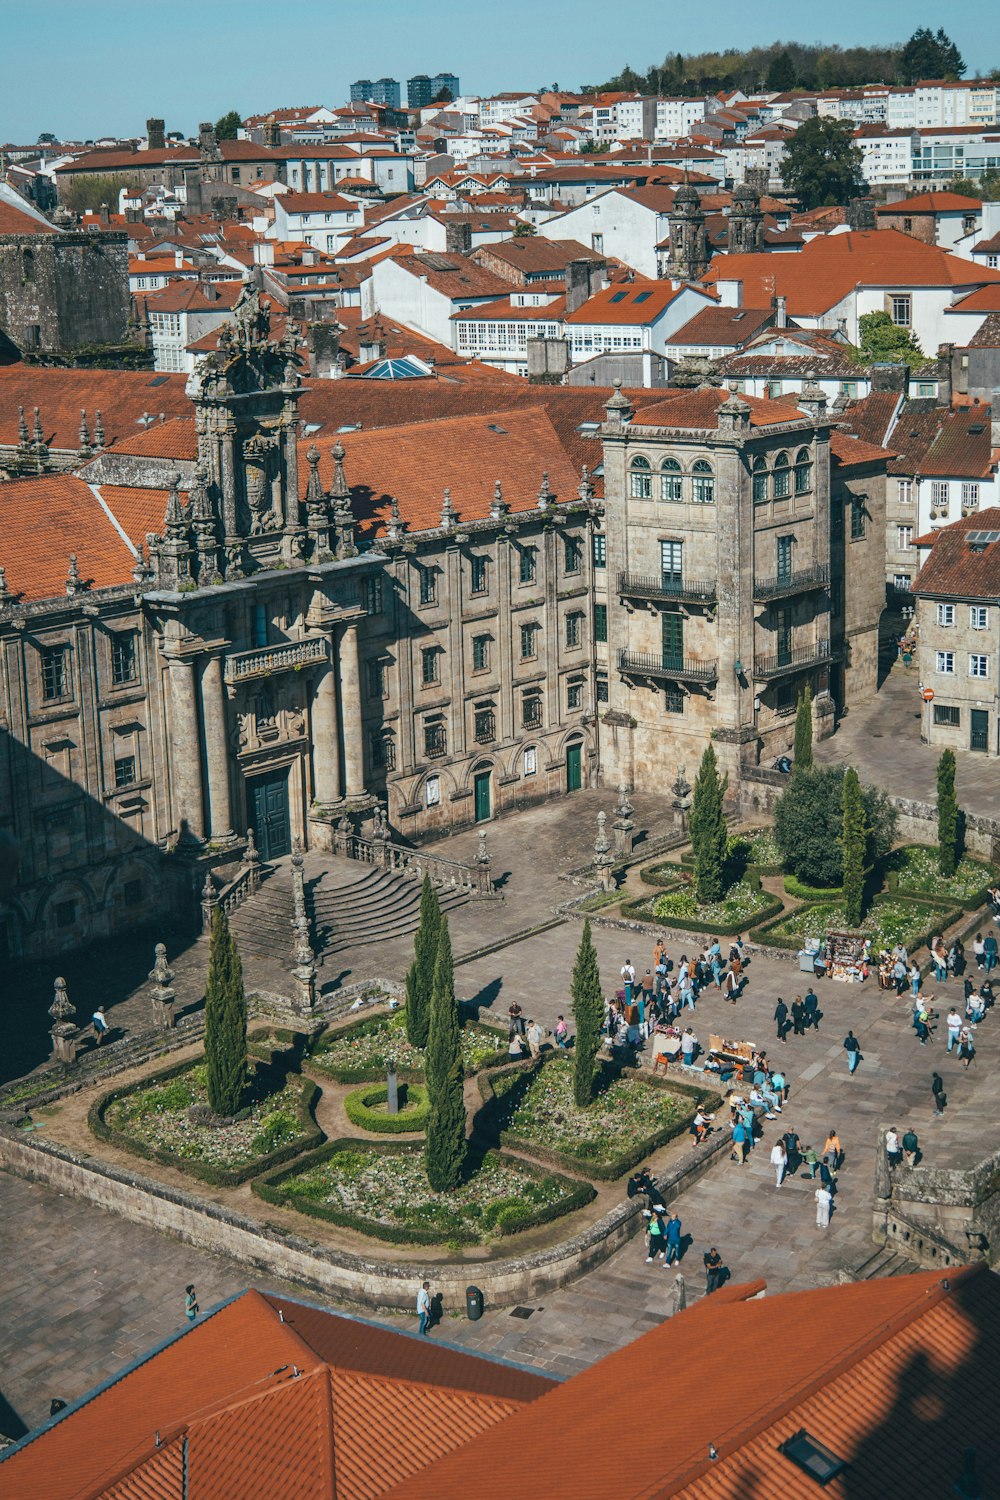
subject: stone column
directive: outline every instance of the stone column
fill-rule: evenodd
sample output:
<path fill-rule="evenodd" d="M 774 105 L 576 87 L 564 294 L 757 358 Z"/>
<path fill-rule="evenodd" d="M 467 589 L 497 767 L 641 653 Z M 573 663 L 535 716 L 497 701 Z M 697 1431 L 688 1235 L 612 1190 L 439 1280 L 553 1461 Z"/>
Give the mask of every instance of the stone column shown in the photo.
<path fill-rule="evenodd" d="M 207 659 L 202 680 L 202 701 L 205 735 L 209 811 L 208 824 L 211 837 L 215 839 L 228 837 L 232 832 L 232 821 L 225 695 L 221 656 L 213 655 Z"/>
<path fill-rule="evenodd" d="M 323 668 L 315 686 L 311 713 L 312 744 L 313 799 L 320 804 L 328 804 L 339 800 L 341 793 L 340 756 L 337 711 L 336 670 L 331 661 Z"/>
<path fill-rule="evenodd" d="M 190 834 L 198 839 L 204 838 L 204 821 L 199 734 L 193 659 L 173 657 L 169 659 L 171 760 L 173 773 L 173 809 L 178 830 L 185 823 Z"/>
<path fill-rule="evenodd" d="M 339 650 L 341 681 L 341 707 L 343 722 L 345 794 L 347 798 L 364 796 L 364 768 L 360 690 L 360 674 L 357 624 L 352 622 L 344 625 Z"/>

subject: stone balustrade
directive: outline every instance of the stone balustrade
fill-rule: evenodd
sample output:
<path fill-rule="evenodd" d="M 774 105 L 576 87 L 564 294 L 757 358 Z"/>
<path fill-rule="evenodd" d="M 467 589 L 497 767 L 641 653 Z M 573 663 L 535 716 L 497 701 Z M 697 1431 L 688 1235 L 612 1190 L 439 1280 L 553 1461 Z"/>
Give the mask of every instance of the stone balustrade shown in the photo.
<path fill-rule="evenodd" d="M 325 663 L 328 659 L 328 644 L 325 637 L 316 636 L 309 638 L 227 655 L 225 659 L 224 675 L 226 683 L 233 684 L 267 676 L 274 673 L 294 670 Z"/>

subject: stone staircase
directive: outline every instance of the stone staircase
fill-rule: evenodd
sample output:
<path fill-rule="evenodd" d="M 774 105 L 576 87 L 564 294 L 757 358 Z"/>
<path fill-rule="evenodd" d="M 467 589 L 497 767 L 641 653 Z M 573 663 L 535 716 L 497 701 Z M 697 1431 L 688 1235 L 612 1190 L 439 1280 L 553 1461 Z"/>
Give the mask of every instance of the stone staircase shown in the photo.
<path fill-rule="evenodd" d="M 921 1270 L 920 1266 L 911 1261 L 887 1244 L 880 1247 L 853 1272 L 852 1280 L 863 1281 L 908 1274 Z"/>
<path fill-rule="evenodd" d="M 312 940 L 318 961 L 349 948 L 412 934 L 418 926 L 421 885 L 415 879 L 342 858 L 307 856 L 304 870 L 307 911 L 310 919 Z M 284 859 L 266 873 L 257 892 L 230 916 L 230 925 L 241 952 L 285 962 L 291 960 L 293 899 L 290 862 Z M 447 912 L 469 900 L 467 892 L 446 887 L 437 892 L 442 910 Z"/>

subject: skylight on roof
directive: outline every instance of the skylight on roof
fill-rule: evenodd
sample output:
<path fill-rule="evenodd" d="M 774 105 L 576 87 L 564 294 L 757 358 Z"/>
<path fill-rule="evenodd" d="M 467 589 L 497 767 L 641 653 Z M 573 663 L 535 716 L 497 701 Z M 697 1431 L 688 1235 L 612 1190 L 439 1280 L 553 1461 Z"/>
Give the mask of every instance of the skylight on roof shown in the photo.
<path fill-rule="evenodd" d="M 626 291 L 619 291 L 612 296 L 610 300 L 611 303 L 619 303 L 625 300 L 628 294 Z"/>
<path fill-rule="evenodd" d="M 167 382 L 169 376 L 161 374 L 157 376 L 150 381 L 148 383 L 150 387 L 157 387 L 162 385 Z"/>
<path fill-rule="evenodd" d="M 637 303 L 641 303 L 648 299 L 651 295 L 651 291 L 644 291 L 637 294 L 634 300 Z"/>
<path fill-rule="evenodd" d="M 1000 530 L 974 530 L 967 533 L 967 541 L 970 546 L 983 547 L 1000 540 Z"/>
<path fill-rule="evenodd" d="M 798 1467 L 822 1486 L 844 1471 L 846 1463 L 807 1433 L 805 1429 L 800 1429 L 797 1433 L 780 1445 L 778 1449 Z"/>
<path fill-rule="evenodd" d="M 491 423 L 487 424 L 489 430 L 501 435 L 507 435 L 508 430 L 498 424 Z"/>

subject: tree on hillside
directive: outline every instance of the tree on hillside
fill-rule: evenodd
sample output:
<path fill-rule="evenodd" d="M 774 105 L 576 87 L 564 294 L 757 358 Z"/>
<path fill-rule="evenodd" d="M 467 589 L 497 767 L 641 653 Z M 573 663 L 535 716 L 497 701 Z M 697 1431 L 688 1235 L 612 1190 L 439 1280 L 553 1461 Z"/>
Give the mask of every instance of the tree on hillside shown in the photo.
<path fill-rule="evenodd" d="M 419 922 L 414 944 L 414 959 L 406 975 L 406 996 L 405 1021 L 408 1040 L 414 1047 L 427 1047 L 431 999 L 442 918 L 439 901 L 427 874 L 422 882 Z"/>
<path fill-rule="evenodd" d="M 119 194 L 125 188 L 132 194 L 141 195 L 143 188 L 138 176 L 125 173 L 82 173 L 59 185 L 60 203 L 72 213 L 98 212 L 102 204 L 106 204 L 112 213 L 119 212 Z"/>
<path fill-rule="evenodd" d="M 765 86 L 768 91 L 782 93 L 787 92 L 794 87 L 796 80 L 794 64 L 788 50 L 784 49 L 773 58 L 768 68 L 765 80 Z"/>
<path fill-rule="evenodd" d="M 842 814 L 841 853 L 843 869 L 842 883 L 843 887 L 845 916 L 849 927 L 858 928 L 862 918 L 868 831 L 866 823 L 862 790 L 855 770 L 849 767 L 844 774 L 842 786 Z"/>
<path fill-rule="evenodd" d="M 900 53 L 898 65 L 899 82 L 906 84 L 913 84 L 921 80 L 944 79 L 957 80 L 966 72 L 966 66 L 956 45 L 940 27 L 935 35 L 929 28 L 923 27 L 915 31 Z"/>
<path fill-rule="evenodd" d="M 775 838 L 781 850 L 785 869 L 806 884 L 818 887 L 841 885 L 844 873 L 841 840 L 843 829 L 843 784 L 845 769 L 841 766 L 815 766 L 808 770 L 797 772 L 775 805 Z M 897 820 L 896 809 L 886 793 L 872 786 L 863 786 L 861 792 L 867 836 L 864 863 L 867 868 L 886 856 L 891 849 Z"/>
<path fill-rule="evenodd" d="M 238 111 L 231 110 L 218 119 L 215 125 L 215 133 L 217 141 L 236 139 L 242 124 L 242 118 Z"/>
<path fill-rule="evenodd" d="M 860 315 L 859 321 L 859 336 L 858 355 L 861 362 L 894 362 L 907 363 L 924 360 L 925 356 L 911 329 L 895 324 L 888 312 L 882 310 Z"/>
<path fill-rule="evenodd" d="M 595 1060 L 600 1042 L 604 1011 L 604 1006 L 597 955 L 592 939 L 590 921 L 586 919 L 574 966 L 571 984 L 572 1008 L 575 1024 L 574 1055 L 574 1098 L 578 1107 L 585 1108 L 592 1102 L 595 1076 Z"/>
<path fill-rule="evenodd" d="M 693 792 L 690 830 L 694 860 L 694 880 L 698 901 L 702 904 L 719 900 L 724 893 L 727 834 L 723 808 L 724 797 L 729 777 L 720 778 L 714 748 L 710 743 L 704 751 Z"/>
<path fill-rule="evenodd" d="M 793 767 L 796 772 L 810 769 L 813 764 L 813 728 L 811 687 L 807 684 L 804 693 L 800 696 L 797 709 L 793 751 Z"/>
<path fill-rule="evenodd" d="M 246 1079 L 246 1052 L 247 1010 L 240 960 L 226 915 L 221 906 L 216 906 L 213 914 L 205 1004 L 205 1036 L 204 1043 L 209 1104 L 216 1115 L 227 1117 L 239 1112 Z"/>
<path fill-rule="evenodd" d="M 955 787 L 956 759 L 953 750 L 945 749 L 938 762 L 937 770 L 938 857 L 941 874 L 949 878 L 955 873 L 960 851 L 960 819 Z"/>
<path fill-rule="evenodd" d="M 802 122 L 787 145 L 780 167 L 780 172 L 785 189 L 797 197 L 805 209 L 843 203 L 865 192 L 867 187 L 863 175 L 863 154 L 853 140 L 854 124 L 849 120 L 839 120 L 826 116 L 815 116 Z"/>
<path fill-rule="evenodd" d="M 431 1003 L 429 1031 L 425 1063 L 425 1074 L 430 1108 L 425 1143 L 425 1166 L 430 1185 L 436 1191 L 449 1191 L 460 1184 L 467 1150 L 460 1018 L 454 986 L 453 960 L 447 918 L 441 918 Z"/>

